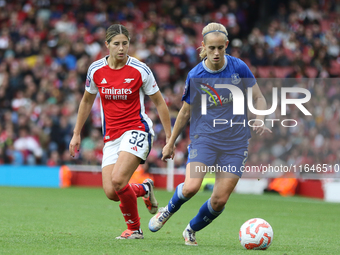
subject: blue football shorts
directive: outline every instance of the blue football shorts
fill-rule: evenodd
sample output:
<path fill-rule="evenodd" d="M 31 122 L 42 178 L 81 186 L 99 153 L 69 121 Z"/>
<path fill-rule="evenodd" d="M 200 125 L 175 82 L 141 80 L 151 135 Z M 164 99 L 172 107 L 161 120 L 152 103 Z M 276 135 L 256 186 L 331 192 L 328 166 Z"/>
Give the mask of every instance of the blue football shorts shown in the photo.
<path fill-rule="evenodd" d="M 199 139 L 195 139 L 188 147 L 188 157 L 187 164 L 191 162 L 199 162 L 205 164 L 210 169 L 214 169 L 216 173 L 217 171 L 225 172 L 229 172 L 235 174 L 240 177 L 242 176 L 244 166 L 248 157 L 248 146 L 241 147 L 237 148 L 230 148 L 216 144 L 212 143 L 210 139 L 204 139 L 203 137 L 199 137 Z"/>

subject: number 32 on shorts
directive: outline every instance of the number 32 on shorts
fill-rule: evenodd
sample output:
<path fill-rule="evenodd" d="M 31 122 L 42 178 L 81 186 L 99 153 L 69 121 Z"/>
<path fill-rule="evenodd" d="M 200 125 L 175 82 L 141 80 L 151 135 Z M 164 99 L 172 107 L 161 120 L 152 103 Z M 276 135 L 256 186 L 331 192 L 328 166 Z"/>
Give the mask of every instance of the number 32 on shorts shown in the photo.
<path fill-rule="evenodd" d="M 132 131 L 131 134 L 131 139 L 129 139 L 129 143 L 133 145 L 135 145 L 141 148 L 143 148 L 143 142 L 145 141 L 146 137 L 147 136 L 143 133 L 141 133 L 137 131 Z"/>

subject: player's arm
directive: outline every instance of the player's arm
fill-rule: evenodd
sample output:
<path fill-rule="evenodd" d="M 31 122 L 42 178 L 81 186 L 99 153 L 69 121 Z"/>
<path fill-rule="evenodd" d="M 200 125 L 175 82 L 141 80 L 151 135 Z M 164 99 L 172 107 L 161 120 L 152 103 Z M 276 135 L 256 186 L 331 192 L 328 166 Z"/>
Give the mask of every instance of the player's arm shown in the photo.
<path fill-rule="evenodd" d="M 151 100 L 152 100 L 156 107 L 162 124 L 166 135 L 166 141 L 167 143 L 171 135 L 171 124 L 169 111 L 167 106 L 162 95 L 161 95 L 160 91 L 158 91 L 154 94 L 149 96 Z"/>
<path fill-rule="evenodd" d="M 257 110 L 266 110 L 267 108 L 266 100 L 265 99 L 257 83 L 252 87 L 252 97 Z M 256 131 L 256 134 L 260 134 L 261 135 L 266 131 L 270 132 L 271 134 L 271 130 L 266 127 L 263 123 L 264 123 L 264 115 L 257 115 L 256 118 L 256 120 L 253 125 L 253 130 Z"/>
<path fill-rule="evenodd" d="M 79 150 L 81 138 L 80 137 L 80 133 L 83 126 L 91 111 L 92 107 L 93 104 L 96 97 L 96 94 L 92 94 L 85 90 L 83 97 L 80 103 L 77 118 L 76 124 L 73 132 L 73 136 L 70 143 L 69 148 L 70 155 L 73 157 L 75 156 L 75 149 Z"/>
<path fill-rule="evenodd" d="M 162 153 L 163 154 L 162 159 L 163 160 L 170 158 L 170 157 L 173 158 L 174 154 L 174 145 L 177 138 L 179 136 L 183 129 L 186 125 L 190 117 L 190 104 L 189 104 L 184 101 L 183 100 L 183 104 L 176 119 L 172 134 L 168 142 L 164 147 Z"/>

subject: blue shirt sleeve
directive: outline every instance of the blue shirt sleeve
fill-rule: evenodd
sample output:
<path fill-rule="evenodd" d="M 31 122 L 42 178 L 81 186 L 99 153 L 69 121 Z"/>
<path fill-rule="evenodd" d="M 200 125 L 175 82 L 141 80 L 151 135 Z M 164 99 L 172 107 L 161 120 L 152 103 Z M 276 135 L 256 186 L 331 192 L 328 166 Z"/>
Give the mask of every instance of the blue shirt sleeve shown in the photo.
<path fill-rule="evenodd" d="M 256 80 L 254 76 L 247 65 L 241 60 L 240 60 L 238 73 L 239 73 L 242 79 L 242 81 L 245 87 L 246 88 L 254 86 L 256 84 Z"/>
<path fill-rule="evenodd" d="M 182 101 L 184 101 L 189 104 L 190 104 L 190 78 L 188 74 L 186 81 L 185 86 L 185 87 L 182 98 Z"/>

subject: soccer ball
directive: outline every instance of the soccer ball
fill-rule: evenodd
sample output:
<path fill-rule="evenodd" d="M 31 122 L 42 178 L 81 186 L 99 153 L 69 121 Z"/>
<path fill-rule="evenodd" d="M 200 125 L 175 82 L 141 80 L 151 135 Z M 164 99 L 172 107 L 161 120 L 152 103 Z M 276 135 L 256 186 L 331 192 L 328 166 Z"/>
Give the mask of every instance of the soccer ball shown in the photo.
<path fill-rule="evenodd" d="M 266 221 L 260 218 L 254 218 L 245 222 L 241 227 L 239 233 L 239 240 L 241 244 L 245 249 L 252 250 L 264 250 L 268 248 L 271 244 L 273 240 L 273 230 L 269 223 Z"/>

